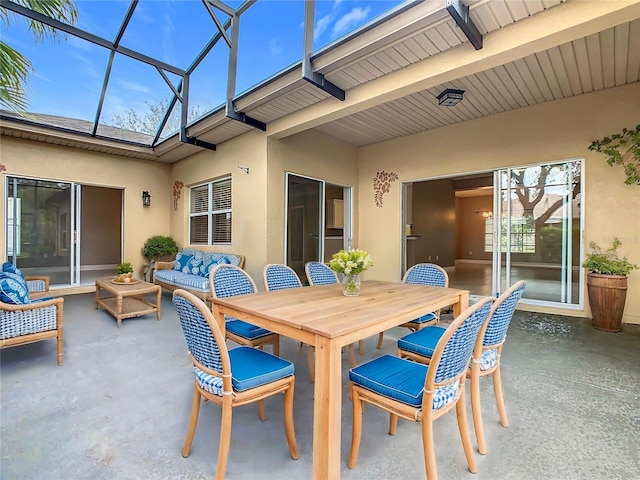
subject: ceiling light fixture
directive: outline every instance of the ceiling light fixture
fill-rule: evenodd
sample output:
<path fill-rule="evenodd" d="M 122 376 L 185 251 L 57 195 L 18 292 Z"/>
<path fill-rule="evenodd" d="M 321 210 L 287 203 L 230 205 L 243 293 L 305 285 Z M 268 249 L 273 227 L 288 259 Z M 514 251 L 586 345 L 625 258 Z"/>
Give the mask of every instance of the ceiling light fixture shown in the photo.
<path fill-rule="evenodd" d="M 453 89 L 447 88 L 441 93 L 437 96 L 439 106 L 454 106 L 463 100 L 464 90 Z"/>

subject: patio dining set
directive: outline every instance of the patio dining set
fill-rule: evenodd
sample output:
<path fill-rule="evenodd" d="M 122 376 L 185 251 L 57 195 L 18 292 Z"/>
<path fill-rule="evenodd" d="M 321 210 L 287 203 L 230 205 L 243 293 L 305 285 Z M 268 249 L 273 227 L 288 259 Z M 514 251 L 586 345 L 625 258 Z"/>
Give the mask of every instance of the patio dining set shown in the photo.
<path fill-rule="evenodd" d="M 313 385 L 313 449 L 312 478 L 340 478 L 342 418 L 342 348 L 349 347 L 349 395 L 353 408 L 351 444 L 347 465 L 351 469 L 356 467 L 363 423 L 363 407 L 366 402 L 389 413 L 389 434 L 395 436 L 398 418 L 421 424 L 426 475 L 428 479 L 437 478 L 432 422 L 455 408 L 462 445 L 469 471 L 475 473 L 477 468 L 466 416 L 466 380 L 469 380 L 472 416 L 478 453 L 488 453 L 483 430 L 480 403 L 480 377 L 492 375 L 500 424 L 508 426 L 500 375 L 500 357 L 508 326 L 526 284 L 521 280 L 499 296 L 482 298 L 469 307 L 469 292 L 448 287 L 448 273 L 435 264 L 418 264 L 410 268 L 399 283 L 371 280 L 363 281 L 360 296 L 344 296 L 337 274 L 320 262 L 310 262 L 305 267 L 309 287 L 305 287 L 295 272 L 288 265 L 267 264 L 262 271 L 265 291 L 259 292 L 253 279 L 240 266 L 223 263 L 213 266 L 209 274 L 211 294 L 205 299 L 179 288 L 174 290 L 173 299 L 193 366 L 194 394 L 182 454 L 186 458 L 190 452 L 203 399 L 220 405 L 222 410 L 216 479 L 224 479 L 231 443 L 231 420 L 233 407 L 257 402 L 259 418 L 266 419 L 265 398 L 282 393 L 284 401 L 284 429 L 291 459 L 299 458 L 293 419 L 295 378 L 294 364 L 280 356 L 279 339 L 284 335 L 308 347 L 308 379 Z M 369 337 L 378 336 L 378 350 L 383 345 L 385 331 L 400 325 L 411 331 L 397 341 L 397 356 L 384 354 L 360 365 L 355 360 L 354 345 Z M 2 325 L 2 347 L 16 345 L 15 340 L 7 342 L 5 324 L 23 321 L 24 313 L 18 318 L 4 296 L 0 305 L 0 321 Z M 440 322 L 440 310 L 452 307 L 454 320 L 448 325 Z M 62 298 L 59 302 L 59 358 L 62 365 Z M 240 346 L 228 349 L 226 339 Z M 29 337 L 28 342 L 41 338 Z"/>

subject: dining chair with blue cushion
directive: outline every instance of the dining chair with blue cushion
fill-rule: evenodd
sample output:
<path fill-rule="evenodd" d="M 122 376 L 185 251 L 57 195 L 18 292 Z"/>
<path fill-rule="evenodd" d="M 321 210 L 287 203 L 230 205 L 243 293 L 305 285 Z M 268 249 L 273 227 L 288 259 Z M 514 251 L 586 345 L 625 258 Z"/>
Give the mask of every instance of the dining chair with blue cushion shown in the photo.
<path fill-rule="evenodd" d="M 210 289 L 214 298 L 224 298 L 246 294 L 256 293 L 257 289 L 253 280 L 244 270 L 237 266 L 229 264 L 218 264 L 210 271 Z M 279 335 L 263 328 L 251 324 L 225 315 L 225 323 L 226 337 L 240 345 L 263 348 L 264 345 L 271 344 L 275 355 L 279 355 Z"/>
<path fill-rule="evenodd" d="M 362 430 L 363 407 L 366 402 L 390 412 L 389 435 L 395 435 L 398 417 L 411 421 L 421 423 L 424 461 L 428 480 L 436 480 L 437 476 L 433 436 L 433 421 L 440 417 L 455 407 L 461 439 L 469 470 L 474 474 L 477 470 L 466 417 L 465 398 L 465 378 L 478 335 L 482 335 L 491 306 L 492 298 L 485 298 L 462 312 L 445 331 L 438 342 L 431 361 L 428 365 L 389 355 L 383 355 L 349 371 L 351 397 L 353 404 L 353 426 L 351 448 L 348 467 L 354 468 L 357 460 Z"/>
<path fill-rule="evenodd" d="M 335 284 L 339 283 L 337 274 L 324 263 L 316 261 L 310 261 L 305 264 L 305 272 L 310 286 L 315 286 Z"/>
<path fill-rule="evenodd" d="M 303 287 L 298 276 L 292 268 L 286 265 L 280 264 L 267 264 L 263 270 L 263 277 L 265 290 L 269 291 Z M 313 347 L 309 345 L 307 358 L 310 383 L 314 383 L 315 374 L 314 355 Z M 300 351 L 304 344 L 300 341 Z"/>
<path fill-rule="evenodd" d="M 430 263 L 419 263 L 409 268 L 405 273 L 402 279 L 402 283 L 444 287 L 448 287 L 449 281 L 447 272 L 441 266 Z M 410 329 L 412 331 L 417 331 L 429 325 L 437 324 L 440 316 L 440 310 L 434 312 L 430 312 L 418 318 L 402 324 L 400 326 Z M 384 332 L 380 332 L 378 340 L 377 348 L 381 349 L 383 340 Z"/>
<path fill-rule="evenodd" d="M 305 264 L 305 272 L 310 286 L 316 286 L 336 284 L 340 282 L 336 272 L 332 270 L 329 266 L 321 262 L 315 261 L 310 261 Z M 348 349 L 350 366 L 354 367 L 356 364 L 353 346 L 351 343 Z M 359 340 L 359 352 L 361 356 L 364 353 L 363 340 Z"/>
<path fill-rule="evenodd" d="M 223 333 L 208 307 L 203 301 L 193 294 L 181 289 L 174 290 L 173 298 L 192 362 L 194 377 L 194 393 L 190 417 L 182 455 L 188 458 L 197 425 L 200 407 L 203 399 L 208 400 L 221 406 L 222 414 L 220 429 L 220 437 L 215 479 L 222 480 L 225 475 L 231 439 L 232 408 L 257 401 L 261 421 L 267 420 L 263 399 L 284 392 L 284 428 L 291 458 L 295 460 L 299 457 L 295 436 L 293 418 L 293 404 L 295 379 L 293 363 L 255 348 L 243 346 L 228 350 Z"/>
<path fill-rule="evenodd" d="M 474 352 L 472 363 L 467 375 L 470 380 L 470 393 L 474 427 L 479 453 L 483 454 L 487 452 L 481 412 L 480 378 L 485 376 L 492 375 L 497 407 L 502 425 L 508 428 L 508 420 L 504 403 L 500 367 L 500 359 L 503 346 L 506 339 L 506 334 L 517 304 L 521 298 L 526 287 L 526 281 L 519 281 L 497 297 L 492 308 L 484 335 L 478 339 Z M 440 338 L 446 330 L 439 326 L 431 326 L 408 335 L 398 340 L 398 356 L 420 362 L 428 364 L 431 358 Z"/>

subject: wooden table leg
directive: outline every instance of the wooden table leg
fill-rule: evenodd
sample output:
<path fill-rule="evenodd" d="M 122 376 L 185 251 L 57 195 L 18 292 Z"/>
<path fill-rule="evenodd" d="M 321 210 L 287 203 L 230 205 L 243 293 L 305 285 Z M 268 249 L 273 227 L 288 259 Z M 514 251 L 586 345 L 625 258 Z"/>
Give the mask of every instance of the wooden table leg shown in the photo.
<path fill-rule="evenodd" d="M 341 382 L 342 378 L 341 367 L 341 347 L 334 341 L 325 337 L 317 337 L 315 349 L 314 419 L 313 444 L 313 473 L 312 478 L 316 480 L 339 480 L 341 463 L 340 459 L 341 447 Z"/>
<path fill-rule="evenodd" d="M 99 297 L 100 287 L 97 283 L 95 287 L 96 288 L 95 293 L 95 309 L 98 309 L 98 303 Z"/>
<path fill-rule="evenodd" d="M 464 293 L 459 296 L 459 300 L 458 303 L 454 304 L 453 307 L 453 314 L 454 318 L 457 318 L 460 314 L 461 313 L 469 307 L 469 295 L 468 293 Z"/>

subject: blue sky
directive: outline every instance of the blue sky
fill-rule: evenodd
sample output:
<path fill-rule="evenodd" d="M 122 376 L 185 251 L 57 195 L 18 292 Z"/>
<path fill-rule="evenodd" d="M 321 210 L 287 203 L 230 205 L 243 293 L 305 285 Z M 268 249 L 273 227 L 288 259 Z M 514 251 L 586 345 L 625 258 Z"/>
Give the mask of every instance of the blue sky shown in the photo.
<path fill-rule="evenodd" d="M 94 118 L 110 51 L 72 36 L 62 41 L 45 40 L 36 44 L 21 18 L 12 20 L 8 27 L 2 23 L 2 39 L 32 61 L 35 71 L 29 82 L 29 111 L 90 120 Z M 302 55 L 304 0 L 259 0 L 241 16 L 236 93 L 242 92 L 300 60 Z M 218 30 L 200 0 L 140 0 L 121 43 L 126 47 L 157 58 L 177 67 L 186 68 L 212 35 Z M 101 119 L 109 123 L 111 116 L 130 109 L 143 110 L 172 92 L 155 68 L 116 54 Z M 317 0 L 316 5 L 314 50 L 318 50 L 400 5 L 404 1 L 372 0 Z M 191 77 L 190 104 L 205 112 L 217 107 L 225 101 L 228 57 L 228 47 L 221 40 Z M 79 0 L 78 28 L 112 41 L 129 5 L 128 1 L 111 0 L 105 1 Z M 237 8 L 242 2 L 234 1 L 227 4 Z M 177 85 L 178 78 L 169 74 L 170 80 Z M 217 17 L 223 22 L 227 17 L 220 13 Z"/>

